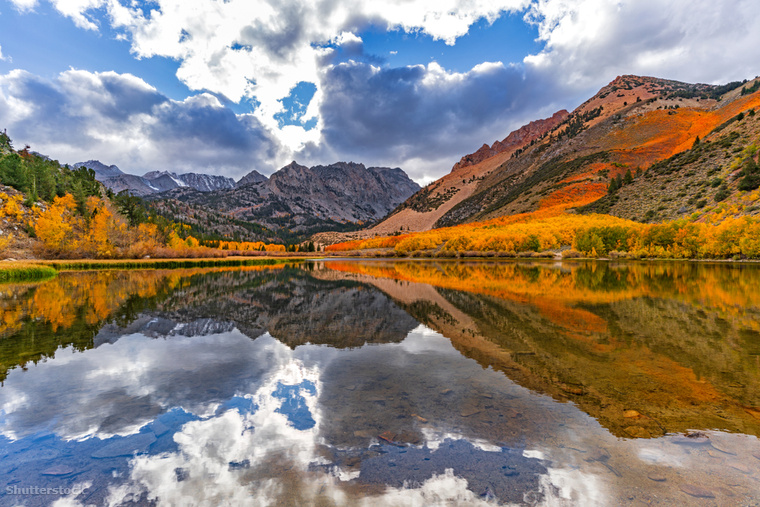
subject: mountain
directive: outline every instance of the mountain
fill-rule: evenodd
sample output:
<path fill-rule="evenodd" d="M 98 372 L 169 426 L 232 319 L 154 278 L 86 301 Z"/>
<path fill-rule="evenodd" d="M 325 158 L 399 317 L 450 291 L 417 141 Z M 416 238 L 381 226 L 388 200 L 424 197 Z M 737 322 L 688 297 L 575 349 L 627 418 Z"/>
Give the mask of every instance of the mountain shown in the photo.
<path fill-rule="evenodd" d="M 245 185 L 259 183 L 266 181 L 267 177 L 255 170 L 253 170 L 241 178 L 236 184 L 236 186 L 241 187 Z"/>
<path fill-rule="evenodd" d="M 95 170 L 96 179 L 112 190 L 117 193 L 126 190 L 137 196 L 144 196 L 182 187 L 190 187 L 202 192 L 208 192 L 221 189 L 235 188 L 235 181 L 231 178 L 220 176 L 196 173 L 190 173 L 178 174 L 174 172 L 162 171 L 152 171 L 140 176 L 124 173 L 115 165 L 108 166 L 96 160 L 85 161 L 74 164 L 74 168 L 85 167 Z"/>
<path fill-rule="evenodd" d="M 316 238 L 325 243 L 390 234 L 400 231 L 419 231 L 513 215 L 541 213 L 545 215 L 599 212 L 646 222 L 656 222 L 668 219 L 700 216 L 715 209 L 717 204 L 735 206 L 740 214 L 760 214 L 757 192 L 752 193 L 760 184 L 756 142 L 760 129 L 755 109 L 760 106 L 760 80 L 735 82 L 724 85 L 692 84 L 658 78 L 624 75 L 615 79 L 570 113 L 561 110 L 550 118 L 529 124 L 512 133 L 502 142 L 482 146 L 479 150 L 462 158 L 447 175 L 425 187 L 399 206 L 383 221 L 370 229 L 340 236 L 330 235 Z"/>
<path fill-rule="evenodd" d="M 433 225 L 438 227 L 486 220 L 507 215 L 539 212 L 548 213 L 585 212 L 584 207 L 606 197 L 613 178 L 616 186 L 626 183 L 625 192 L 614 191 L 617 209 L 596 209 L 638 221 L 655 222 L 670 218 L 682 218 L 709 211 L 706 203 L 714 204 L 723 200 L 738 203 L 748 197 L 740 187 L 739 168 L 755 155 L 751 148 L 759 130 L 754 111 L 760 104 L 759 81 L 731 83 L 723 86 L 684 83 L 649 77 L 620 76 L 575 110 L 546 136 L 499 166 L 480 183 L 473 194 L 443 214 Z"/>
<path fill-rule="evenodd" d="M 104 179 L 118 177 L 125 174 L 115 165 L 106 166 L 106 165 L 97 160 L 90 160 L 85 162 L 81 162 L 74 164 L 74 168 L 86 167 L 95 170 L 96 179 L 100 181 Z"/>
<path fill-rule="evenodd" d="M 490 146 L 485 144 L 475 152 L 464 156 L 453 167 L 450 173 L 421 189 L 391 212 L 384 220 L 370 229 L 338 235 L 328 232 L 315 237 L 318 242 L 328 244 L 349 239 L 396 233 L 402 231 L 419 231 L 433 228 L 437 220 L 452 208 L 473 194 L 485 177 L 519 151 L 534 143 L 549 131 L 565 121 L 569 114 L 564 109 L 548 118 L 534 121 L 512 132 L 501 141 L 496 141 Z"/>
<path fill-rule="evenodd" d="M 421 188 L 399 168 L 365 167 L 362 163 L 340 162 L 325 166 L 305 167 L 294 162 L 275 172 L 267 179 L 257 173 L 252 173 L 243 178 L 235 188 L 205 193 L 189 187 L 176 188 L 151 197 L 154 200 L 175 200 L 220 211 L 239 221 L 255 222 L 274 230 L 289 230 L 295 235 L 301 236 L 322 230 L 344 230 L 355 228 L 363 223 L 377 221 Z"/>
<path fill-rule="evenodd" d="M 221 176 L 196 173 L 190 173 L 178 174 L 173 172 L 161 171 L 153 171 L 145 174 L 143 177 L 149 180 L 154 187 L 158 188 L 160 192 L 182 187 L 190 187 L 202 192 L 208 192 L 223 189 L 230 189 L 235 187 L 235 181 L 231 178 Z"/>

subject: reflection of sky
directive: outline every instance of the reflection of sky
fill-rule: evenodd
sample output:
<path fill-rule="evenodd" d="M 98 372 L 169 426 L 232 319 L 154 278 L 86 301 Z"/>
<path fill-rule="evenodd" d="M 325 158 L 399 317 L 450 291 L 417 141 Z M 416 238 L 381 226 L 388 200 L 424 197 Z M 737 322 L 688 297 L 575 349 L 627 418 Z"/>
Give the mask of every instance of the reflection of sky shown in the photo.
<path fill-rule="evenodd" d="M 208 336 L 155 338 L 133 333 L 80 354 L 61 349 L 53 358 L 26 371 L 14 370 L 0 390 L 0 456 L 0 477 L 34 485 L 92 484 L 96 492 L 88 503 L 109 504 L 156 499 L 167 505 L 317 503 L 388 505 L 478 504 L 513 493 L 512 501 L 545 504 L 615 505 L 619 488 L 628 487 L 632 470 L 655 470 L 675 480 L 675 471 L 707 469 L 702 454 L 716 451 L 728 464 L 740 462 L 735 436 L 727 436 L 721 451 L 696 439 L 681 443 L 667 439 L 619 441 L 571 404 L 561 404 L 516 385 L 502 375 L 463 356 L 442 336 L 420 325 L 402 342 L 342 350 L 309 344 L 293 350 L 266 334 L 253 341 L 236 330 Z M 745 437 L 744 447 L 757 446 L 756 439 Z M 652 488 L 673 486 L 647 480 Z"/>
<path fill-rule="evenodd" d="M 94 436 L 101 438 L 132 433 L 164 411 L 177 406 L 200 417 L 212 415 L 219 404 L 240 393 L 247 393 L 270 371 L 289 359 L 283 346 L 271 337 L 253 341 L 239 332 L 195 337 L 173 337 L 169 339 L 151 339 L 141 334 L 126 335 L 113 344 L 108 343 L 84 353 L 75 353 L 69 349 L 59 351 L 53 359 L 26 372 L 13 372 L 0 390 L 0 412 L 6 420 L 0 431 L 11 439 L 37 431 L 49 430 L 66 439 L 78 439 Z"/>

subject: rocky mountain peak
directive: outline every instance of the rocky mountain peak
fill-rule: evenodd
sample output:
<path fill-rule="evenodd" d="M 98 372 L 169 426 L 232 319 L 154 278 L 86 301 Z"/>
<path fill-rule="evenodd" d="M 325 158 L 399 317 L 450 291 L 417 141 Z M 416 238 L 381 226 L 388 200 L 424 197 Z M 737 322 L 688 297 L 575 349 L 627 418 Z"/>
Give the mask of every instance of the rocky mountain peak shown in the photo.
<path fill-rule="evenodd" d="M 162 176 L 167 176 L 175 178 L 178 178 L 178 175 L 176 173 L 163 170 L 165 171 L 151 171 L 144 174 L 143 177 L 152 180 L 158 178 Z"/>
<path fill-rule="evenodd" d="M 501 141 L 495 141 L 492 146 L 485 144 L 475 152 L 465 156 L 453 166 L 452 172 L 477 164 L 500 153 L 508 151 L 514 151 L 527 145 L 532 141 L 537 139 L 554 128 L 567 118 L 569 112 L 563 109 L 555 113 L 549 118 L 532 121 L 509 134 L 506 138 Z"/>
<path fill-rule="evenodd" d="M 356 227 L 358 223 L 377 221 L 421 188 L 400 169 L 366 167 L 362 163 L 340 162 L 323 166 L 305 167 L 294 161 L 272 174 L 269 179 L 264 178 L 259 184 L 238 184 L 234 189 L 213 194 L 211 198 L 196 192 L 182 196 L 189 202 L 211 206 L 240 220 L 255 222 L 274 230 L 286 228 L 293 233 L 301 233 Z"/>
<path fill-rule="evenodd" d="M 360 163 L 350 162 L 345 162 L 342 161 L 331 164 L 325 167 L 342 169 L 343 170 L 365 170 L 366 168 L 364 164 Z M 320 167 L 322 166 L 317 166 Z"/>
<path fill-rule="evenodd" d="M 108 166 L 97 160 L 90 160 L 85 162 L 81 162 L 74 164 L 74 168 L 86 167 L 95 171 L 96 177 L 98 179 L 117 177 L 125 174 L 115 165 Z"/>
<path fill-rule="evenodd" d="M 240 179 L 236 184 L 237 187 L 265 182 L 268 178 L 256 170 L 253 170 L 247 174 Z"/>

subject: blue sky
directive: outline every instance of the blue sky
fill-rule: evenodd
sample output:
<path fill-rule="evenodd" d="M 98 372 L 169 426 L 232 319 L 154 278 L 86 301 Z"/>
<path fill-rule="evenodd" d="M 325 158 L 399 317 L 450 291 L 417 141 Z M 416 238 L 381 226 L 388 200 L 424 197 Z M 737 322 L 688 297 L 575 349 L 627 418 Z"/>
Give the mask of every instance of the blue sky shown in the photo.
<path fill-rule="evenodd" d="M 0 46 L 7 59 L 0 61 L 0 74 L 20 68 L 45 78 L 54 79 L 58 74 L 71 68 L 82 69 L 98 72 L 109 71 L 132 74 L 140 77 L 172 99 L 182 100 L 192 93 L 175 75 L 180 63 L 170 58 L 160 57 L 137 59 L 130 53 L 130 43 L 125 40 L 117 40 L 118 32 L 111 29 L 103 12 L 95 11 L 100 31 L 84 30 L 76 26 L 71 19 L 61 16 L 49 3 L 40 3 L 30 12 L 21 12 L 11 6 L 9 2 L 0 2 Z"/>
<path fill-rule="evenodd" d="M 0 124 L 15 141 L 69 163 L 94 158 L 137 174 L 150 170 L 201 171 L 239 178 L 254 168 L 267 175 L 293 159 L 308 165 L 346 160 L 401 167 L 421 184 L 445 174 L 461 156 L 505 136 L 523 124 L 563 108 L 572 109 L 618 75 L 631 73 L 711 83 L 755 77 L 760 65 L 760 7 L 754 1 L 650 0 L 474 0 L 470 2 L 418 0 L 228 0 L 153 1 L 148 3 L 124 0 L 0 0 Z"/>

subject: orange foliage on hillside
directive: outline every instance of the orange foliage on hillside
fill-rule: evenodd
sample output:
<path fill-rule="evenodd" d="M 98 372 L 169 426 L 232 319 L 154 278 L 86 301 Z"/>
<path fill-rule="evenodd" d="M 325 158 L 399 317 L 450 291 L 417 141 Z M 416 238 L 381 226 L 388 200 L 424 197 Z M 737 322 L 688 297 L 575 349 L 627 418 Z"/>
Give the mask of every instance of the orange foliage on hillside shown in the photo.
<path fill-rule="evenodd" d="M 198 239 L 189 234 L 190 226 L 175 224 L 163 231 L 155 223 L 143 223 L 131 228 L 125 220 L 112 206 L 108 200 L 93 196 L 89 197 L 84 205 L 84 213 L 80 213 L 77 202 L 70 193 L 62 197 L 56 197 L 46 210 L 34 208 L 34 217 L 29 221 L 44 248 L 43 254 L 48 257 L 140 258 L 147 255 L 155 257 L 215 257 L 224 256 L 231 252 L 286 252 L 285 245 L 253 242 L 220 241 L 217 248 L 203 247 Z M 10 198 L 4 194 L 0 194 L 0 216 L 14 216 L 20 213 L 21 196 Z"/>
<path fill-rule="evenodd" d="M 536 211 L 502 217 L 488 221 L 395 236 L 352 241 L 328 246 L 325 250 L 335 252 L 381 248 L 392 248 L 399 254 L 424 251 L 448 256 L 463 252 L 490 252 L 513 255 L 523 252 L 537 252 L 571 246 L 588 257 L 604 256 L 616 250 L 634 257 L 663 258 L 726 258 L 735 257 L 760 258 L 760 223 L 754 218 L 734 216 L 740 211 L 720 206 L 717 212 L 703 216 L 698 224 L 682 220 L 660 224 L 648 225 L 605 215 L 580 216 L 564 213 L 567 209 L 590 203 L 604 195 L 607 191 L 605 182 L 600 181 L 600 172 L 614 177 L 636 167 L 644 167 L 690 148 L 697 136 L 703 137 L 716 127 L 740 112 L 760 106 L 760 93 L 754 93 L 714 110 L 688 109 L 655 110 L 626 120 L 625 128 L 615 129 L 603 139 L 599 148 L 610 152 L 614 162 L 589 164 L 580 173 L 568 176 L 561 182 L 562 186 L 542 199 Z"/>
<path fill-rule="evenodd" d="M 686 108 L 653 110 L 641 115 L 626 119 L 626 124 L 624 128 L 614 130 L 601 140 L 600 148 L 609 152 L 617 164 L 605 163 L 593 163 L 586 167 L 582 173 L 568 176 L 559 185 L 565 185 L 547 196 L 539 204 L 539 208 L 547 208 L 561 204 L 567 208 L 585 205 L 604 195 L 607 186 L 599 181 L 600 172 L 607 171 L 609 178 L 624 174 L 628 168 L 645 168 L 654 163 L 691 148 L 697 137 L 703 138 L 715 128 L 740 112 L 760 106 L 760 93 L 738 99 L 716 110 L 710 110 Z"/>
<path fill-rule="evenodd" d="M 539 202 L 539 209 L 561 206 L 565 209 L 569 207 L 576 207 L 591 203 L 606 195 L 607 191 L 607 185 L 602 182 L 589 183 L 587 182 L 576 183 L 570 184 L 554 192 Z"/>
<path fill-rule="evenodd" d="M 760 107 L 760 94 L 756 93 L 738 99 L 720 108 L 713 110 L 682 108 L 675 110 L 654 110 L 640 116 L 627 119 L 625 128 L 617 129 L 606 136 L 601 148 L 607 150 L 614 150 L 616 161 L 635 167 L 646 167 L 656 162 L 688 149 L 692 146 L 696 137 L 703 138 L 715 128 L 740 112 Z"/>
<path fill-rule="evenodd" d="M 588 180 L 597 181 L 603 178 L 606 180 L 606 177 L 601 174 L 605 171 L 609 172 L 613 167 L 610 163 L 604 162 L 595 162 L 586 166 L 583 173 L 571 175 L 560 181 L 560 184 L 568 184 Z"/>

